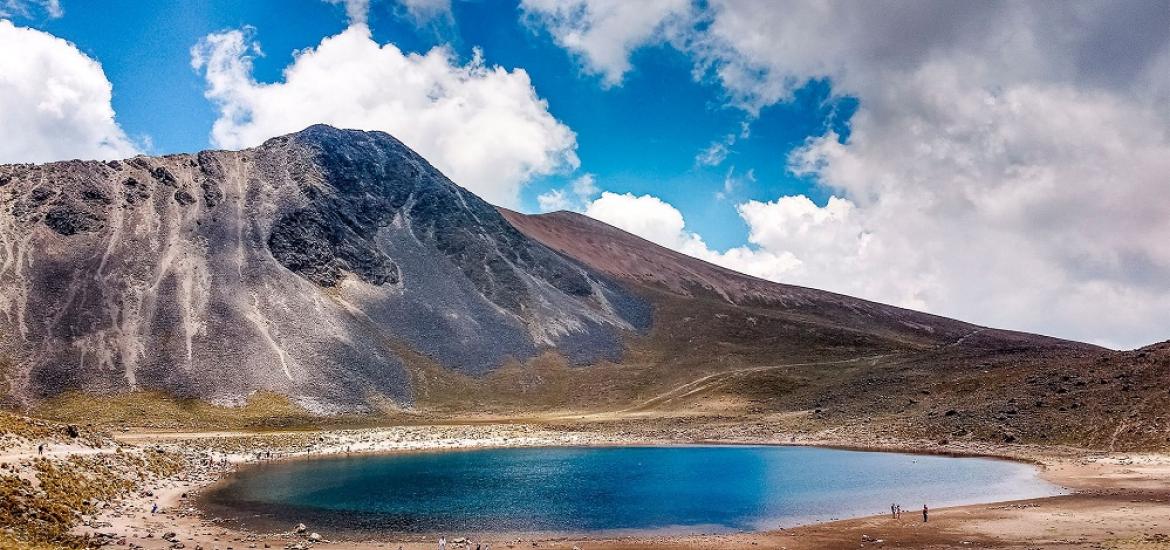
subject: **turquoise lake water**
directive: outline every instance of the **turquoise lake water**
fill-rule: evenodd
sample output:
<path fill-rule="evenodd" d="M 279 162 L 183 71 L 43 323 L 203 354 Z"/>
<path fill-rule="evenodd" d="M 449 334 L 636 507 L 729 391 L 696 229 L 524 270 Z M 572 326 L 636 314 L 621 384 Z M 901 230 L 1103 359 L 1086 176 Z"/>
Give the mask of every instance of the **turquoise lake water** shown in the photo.
<path fill-rule="evenodd" d="M 654 532 L 677 534 L 764 530 L 822 520 L 888 513 L 891 503 L 898 502 L 908 513 L 919 514 L 924 503 L 933 507 L 1059 495 L 1061 489 L 1042 480 L 1033 466 L 1000 460 L 851 451 L 802 447 L 744 446 L 665 446 L 649 447 L 503 449 L 341 457 L 282 462 L 246 468 L 203 496 L 202 503 L 208 512 L 258 530 L 283 531 L 301 521 L 327 536 L 367 531 L 428 534 L 551 533 L 609 535 Z"/>

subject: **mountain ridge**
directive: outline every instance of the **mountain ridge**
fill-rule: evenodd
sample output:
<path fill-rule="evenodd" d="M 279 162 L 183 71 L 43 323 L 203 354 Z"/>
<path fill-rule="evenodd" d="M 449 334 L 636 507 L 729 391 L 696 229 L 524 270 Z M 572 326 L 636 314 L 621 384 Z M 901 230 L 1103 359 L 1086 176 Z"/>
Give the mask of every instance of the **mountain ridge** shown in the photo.
<path fill-rule="evenodd" d="M 500 208 L 505 218 L 521 231 L 553 249 L 620 280 L 656 287 L 678 295 L 696 297 L 714 297 L 734 305 L 797 308 L 811 301 L 851 310 L 860 317 L 868 317 L 879 311 L 904 323 L 908 328 L 933 327 L 932 322 L 950 326 L 948 334 L 939 335 L 944 342 L 949 338 L 960 338 L 975 330 L 1009 338 L 1013 337 L 1058 345 L 1065 344 L 1103 349 L 1094 345 L 1048 336 L 981 326 L 947 317 L 858 298 L 835 292 L 771 281 L 735 271 L 703 260 L 682 254 L 579 213 L 565 210 L 533 215 Z"/>

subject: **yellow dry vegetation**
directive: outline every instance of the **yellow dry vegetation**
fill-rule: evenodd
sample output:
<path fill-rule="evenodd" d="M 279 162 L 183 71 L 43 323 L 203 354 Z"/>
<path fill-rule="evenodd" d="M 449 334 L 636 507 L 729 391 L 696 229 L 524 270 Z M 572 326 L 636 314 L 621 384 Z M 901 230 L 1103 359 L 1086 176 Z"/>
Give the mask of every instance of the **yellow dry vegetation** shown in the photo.
<path fill-rule="evenodd" d="M 72 392 L 45 401 L 30 412 L 31 416 L 64 422 L 82 422 L 102 426 L 122 426 L 170 429 L 184 428 L 245 429 L 254 430 L 312 428 L 321 420 L 277 393 L 255 392 L 242 407 L 219 406 L 199 399 L 174 397 L 158 391 L 137 391 L 115 395 L 96 395 Z"/>
<path fill-rule="evenodd" d="M 137 489 L 147 480 L 178 473 L 185 465 L 180 455 L 159 450 L 145 450 L 141 452 L 125 453 L 121 452 L 92 455 L 73 455 L 64 460 L 36 459 L 33 465 L 35 476 L 31 479 L 14 474 L 0 475 L 0 525 L 4 526 L 3 535 L 31 548 L 52 547 L 74 548 L 86 546 L 87 540 L 69 532 L 81 516 L 97 513 L 100 503 L 114 501 Z"/>

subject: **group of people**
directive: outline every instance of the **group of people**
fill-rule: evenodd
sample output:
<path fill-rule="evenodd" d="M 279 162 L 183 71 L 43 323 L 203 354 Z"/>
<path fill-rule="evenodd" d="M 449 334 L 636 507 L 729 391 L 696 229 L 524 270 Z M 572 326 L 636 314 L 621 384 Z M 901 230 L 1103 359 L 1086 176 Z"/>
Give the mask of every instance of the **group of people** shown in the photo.
<path fill-rule="evenodd" d="M 447 542 L 445 536 L 439 538 L 438 542 L 438 546 L 439 550 L 447 550 Z M 475 546 L 475 550 L 490 550 L 490 545 L 481 543 L 477 543 Z M 472 541 L 466 541 L 467 546 L 469 549 Z M 461 542 L 457 540 L 456 542 Z"/>
<path fill-rule="evenodd" d="M 901 517 L 903 511 L 901 505 L 894 502 L 891 506 L 891 514 L 894 519 L 897 519 Z M 924 523 L 928 522 L 929 511 L 928 506 L 924 503 L 922 510 L 922 515 Z"/>

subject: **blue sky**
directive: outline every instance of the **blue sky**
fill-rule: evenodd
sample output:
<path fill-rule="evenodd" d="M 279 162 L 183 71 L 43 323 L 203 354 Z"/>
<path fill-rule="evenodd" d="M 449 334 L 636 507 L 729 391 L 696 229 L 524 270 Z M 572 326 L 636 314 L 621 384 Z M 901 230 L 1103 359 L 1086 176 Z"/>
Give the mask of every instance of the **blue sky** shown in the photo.
<path fill-rule="evenodd" d="M 522 206 L 532 212 L 539 208 L 535 197 L 583 173 L 592 173 L 599 187 L 616 193 L 653 194 L 677 207 L 686 217 L 688 228 L 702 234 L 710 246 L 724 248 L 744 244 L 747 229 L 734 207 L 740 201 L 804 193 L 822 203 L 828 196 L 807 179 L 793 176 L 785 169 L 787 152 L 831 125 L 845 129 L 855 101 L 830 98 L 828 82 L 816 81 L 801 89 L 794 101 L 766 107 L 756 118 L 728 104 L 727 95 L 717 82 L 693 78 L 693 61 L 677 50 L 659 44 L 635 50 L 632 70 L 620 86 L 605 87 L 600 78 L 583 70 L 580 62 L 554 42 L 549 33 L 524 22 L 517 5 L 507 2 L 455 2 L 451 18 L 419 25 L 394 3 L 375 3 L 370 10 L 370 26 L 377 43 L 392 42 L 406 52 L 424 52 L 439 44 L 449 44 L 465 63 L 475 46 L 483 49 L 486 63 L 528 72 L 538 95 L 548 101 L 549 112 L 576 133 L 581 167 L 574 173 L 538 177 L 522 190 Z M 204 96 L 205 79 L 191 68 L 189 49 L 207 34 L 251 25 L 265 55 L 255 60 L 255 77 L 261 81 L 277 81 L 297 50 L 313 47 L 348 26 L 343 6 L 313 0 L 232 2 L 132 1 L 66 3 L 66 16 L 56 19 L 41 17 L 19 21 L 66 39 L 101 63 L 114 89 L 113 105 L 122 128 L 152 154 L 195 151 L 211 147 L 209 135 L 218 112 Z M 744 122 L 749 123 L 750 137 L 737 140 L 720 166 L 703 166 L 695 161 L 699 153 L 728 134 L 738 134 Z M 738 185 L 721 200 L 715 198 L 731 172 Z"/>
<path fill-rule="evenodd" d="M 998 327 L 1030 331 L 1125 348 L 1166 339 L 1170 319 L 1170 127 L 1170 13 L 1164 0 L 1010 2 L 951 0 L 792 3 L 767 0 L 250 0 L 150 1 L 0 0 L 0 127 L 19 130 L 19 139 L 0 140 L 0 162 L 37 162 L 246 147 L 317 122 L 392 132 L 461 184 L 496 203 L 532 212 L 555 207 L 574 209 L 683 253 L 768 280 L 819 288 Z"/>

